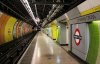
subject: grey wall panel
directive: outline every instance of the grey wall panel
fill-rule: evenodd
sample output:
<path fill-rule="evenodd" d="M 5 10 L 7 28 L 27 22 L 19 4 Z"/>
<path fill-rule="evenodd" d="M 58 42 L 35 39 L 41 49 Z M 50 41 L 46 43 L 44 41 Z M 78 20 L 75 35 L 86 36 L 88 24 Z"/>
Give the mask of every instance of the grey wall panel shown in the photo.
<path fill-rule="evenodd" d="M 73 19 L 80 16 L 80 13 L 77 7 L 74 8 L 68 12 L 66 13 L 68 16 L 69 20 L 72 19 Z M 60 21 L 61 21 L 65 19 L 67 19 L 65 15 L 65 14 L 64 14 L 55 20 Z"/>
<path fill-rule="evenodd" d="M 76 49 L 74 48 L 73 47 L 72 52 L 80 58 L 85 61 L 85 55 Z"/>
<path fill-rule="evenodd" d="M 64 14 L 55 20 L 59 21 L 58 22 L 63 20 L 67 18 L 66 17 Z"/>
<path fill-rule="evenodd" d="M 66 44 L 66 25 L 62 24 L 60 24 L 60 35 L 59 39 L 60 37 L 60 42 L 58 43 L 62 44 Z"/>
<path fill-rule="evenodd" d="M 89 43 L 88 39 L 89 39 L 87 35 L 89 34 L 87 30 L 88 30 L 88 25 L 85 23 L 81 23 L 83 24 L 76 24 L 72 25 L 72 52 L 79 57 L 84 60 L 86 60 L 86 56 L 88 52 Z M 76 45 L 74 37 L 74 34 L 77 27 L 80 31 L 81 37 L 82 35 L 80 42 L 80 44 L 78 45 Z M 87 37 L 86 38 L 86 36 L 87 36 Z"/>
<path fill-rule="evenodd" d="M 59 44 L 60 40 L 60 26 L 58 26 L 58 37 L 57 41 Z"/>
<path fill-rule="evenodd" d="M 70 24 L 68 31 L 69 29 L 68 35 L 69 33 L 68 37 L 69 36 L 68 38 L 69 40 L 68 44 L 69 42 L 68 49 L 70 51 L 72 51 L 72 29 L 71 31 L 72 27 Z"/>
<path fill-rule="evenodd" d="M 75 18 L 80 16 L 80 13 L 77 7 L 74 8 L 68 12 L 67 13 L 68 17 L 71 19 Z"/>

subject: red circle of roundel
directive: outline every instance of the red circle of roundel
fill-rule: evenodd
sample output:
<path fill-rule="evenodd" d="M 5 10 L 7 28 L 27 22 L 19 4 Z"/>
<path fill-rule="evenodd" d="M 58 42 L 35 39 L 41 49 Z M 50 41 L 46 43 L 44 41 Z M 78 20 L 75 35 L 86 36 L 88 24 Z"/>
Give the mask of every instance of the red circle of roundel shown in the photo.
<path fill-rule="evenodd" d="M 81 31 L 77 28 L 74 33 L 74 35 L 81 36 L 80 32 Z M 80 44 L 80 40 L 82 39 L 75 39 L 74 37 L 75 42 L 77 46 Z"/>

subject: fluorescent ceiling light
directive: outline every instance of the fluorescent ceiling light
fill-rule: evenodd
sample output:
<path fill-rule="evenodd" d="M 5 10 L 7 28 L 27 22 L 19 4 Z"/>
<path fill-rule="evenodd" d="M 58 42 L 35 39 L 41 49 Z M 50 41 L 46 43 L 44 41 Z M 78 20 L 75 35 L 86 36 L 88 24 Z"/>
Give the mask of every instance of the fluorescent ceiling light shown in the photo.
<path fill-rule="evenodd" d="M 21 2 L 24 6 L 28 12 L 29 14 L 32 18 L 36 24 L 38 23 L 36 22 L 41 20 L 37 20 L 34 15 L 29 4 L 27 0 L 20 0 Z"/>

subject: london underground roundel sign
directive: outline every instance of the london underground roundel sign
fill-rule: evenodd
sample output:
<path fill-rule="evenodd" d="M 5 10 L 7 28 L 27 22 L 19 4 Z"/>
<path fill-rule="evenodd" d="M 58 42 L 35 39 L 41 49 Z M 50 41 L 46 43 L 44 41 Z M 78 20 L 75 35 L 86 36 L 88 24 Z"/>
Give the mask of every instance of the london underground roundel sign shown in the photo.
<path fill-rule="evenodd" d="M 80 30 L 77 28 L 74 33 L 74 39 L 77 46 L 79 45 L 82 38 L 81 33 L 80 35 Z"/>

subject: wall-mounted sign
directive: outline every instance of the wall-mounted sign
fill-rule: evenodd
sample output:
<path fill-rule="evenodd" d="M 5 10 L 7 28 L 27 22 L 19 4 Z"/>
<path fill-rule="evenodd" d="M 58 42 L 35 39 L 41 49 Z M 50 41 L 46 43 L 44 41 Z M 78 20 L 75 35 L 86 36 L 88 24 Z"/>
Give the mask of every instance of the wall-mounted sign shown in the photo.
<path fill-rule="evenodd" d="M 91 22 L 96 20 L 100 20 L 100 12 L 95 12 L 97 13 L 94 13 L 87 15 L 75 18 L 75 19 L 70 20 L 70 24 L 81 23 Z M 75 23 L 75 21 L 76 21 L 76 22 Z"/>
<path fill-rule="evenodd" d="M 81 33 L 80 35 L 80 30 L 77 28 L 74 33 L 74 39 L 77 46 L 79 45 L 82 38 Z"/>

